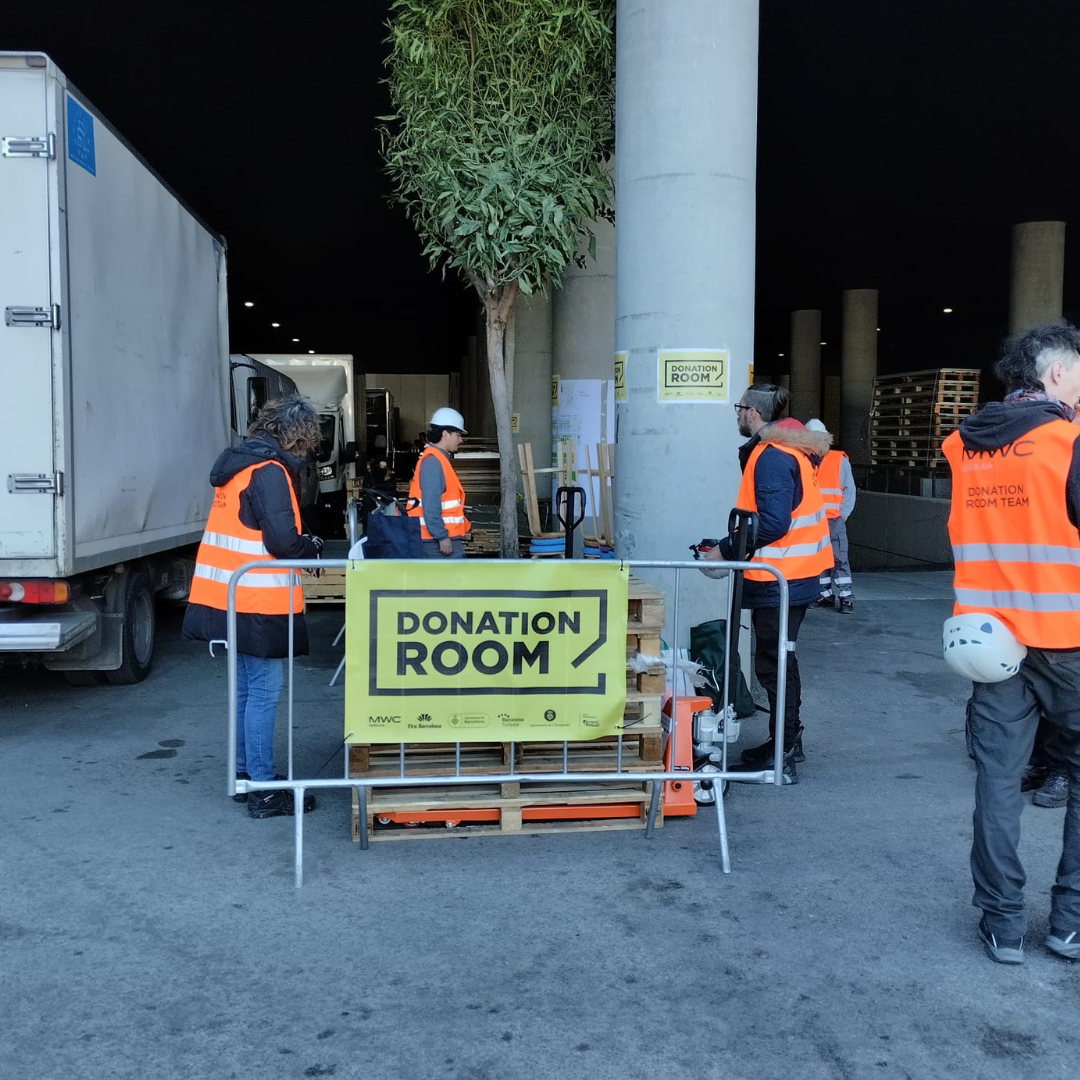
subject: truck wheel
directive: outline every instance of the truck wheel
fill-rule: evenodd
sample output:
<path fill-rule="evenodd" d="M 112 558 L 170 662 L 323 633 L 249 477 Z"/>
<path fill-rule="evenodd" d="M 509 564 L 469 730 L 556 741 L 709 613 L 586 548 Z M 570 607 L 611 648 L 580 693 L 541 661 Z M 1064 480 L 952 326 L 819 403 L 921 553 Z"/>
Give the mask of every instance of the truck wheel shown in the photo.
<path fill-rule="evenodd" d="M 114 685 L 131 685 L 143 681 L 149 672 L 154 652 L 156 617 L 154 596 L 147 575 L 140 570 L 131 574 L 126 584 L 123 607 L 122 654 L 122 664 L 118 669 L 105 672 L 106 679 Z"/>

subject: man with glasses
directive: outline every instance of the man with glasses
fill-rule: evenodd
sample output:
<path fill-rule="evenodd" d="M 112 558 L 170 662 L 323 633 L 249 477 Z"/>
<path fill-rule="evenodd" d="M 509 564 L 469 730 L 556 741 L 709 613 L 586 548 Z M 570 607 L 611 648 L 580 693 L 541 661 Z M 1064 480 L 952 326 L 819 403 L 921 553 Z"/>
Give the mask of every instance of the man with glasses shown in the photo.
<path fill-rule="evenodd" d="M 749 439 L 738 451 L 743 474 L 736 505 L 740 509 L 756 513 L 759 524 L 757 547 L 751 561 L 766 563 L 779 570 L 789 586 L 787 639 L 794 645 L 808 606 L 818 598 L 820 574 L 832 566 L 833 558 L 824 502 L 817 485 L 815 470 L 828 450 L 832 438 L 826 433 L 811 432 L 795 419 L 781 419 L 789 397 L 783 387 L 759 382 L 750 387 L 735 406 L 740 434 Z M 751 610 L 755 639 L 755 671 L 768 696 L 770 709 L 769 738 L 763 745 L 742 752 L 742 763 L 732 771 L 758 771 L 769 767 L 775 752 L 780 599 L 778 582 L 770 572 L 763 570 L 744 573 L 743 606 Z M 794 651 L 788 653 L 784 716 L 784 784 L 798 783 L 796 764 L 804 760 L 800 716 L 801 686 L 798 660 Z M 729 560 L 734 559 L 734 537 L 728 536 L 706 554 L 706 559 Z"/>

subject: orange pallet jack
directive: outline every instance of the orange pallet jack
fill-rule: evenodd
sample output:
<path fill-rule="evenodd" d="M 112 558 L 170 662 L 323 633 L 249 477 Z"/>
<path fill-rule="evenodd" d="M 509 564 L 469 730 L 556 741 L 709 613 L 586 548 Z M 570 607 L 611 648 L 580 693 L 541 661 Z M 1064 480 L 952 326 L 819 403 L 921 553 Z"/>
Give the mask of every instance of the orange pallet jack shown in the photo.
<path fill-rule="evenodd" d="M 664 795 L 664 812 L 666 817 L 695 815 L 697 807 L 694 797 L 693 762 L 694 755 L 693 736 L 694 715 L 699 712 L 712 709 L 713 703 L 710 697 L 679 697 L 670 699 L 663 707 L 668 733 L 664 754 L 665 772 L 686 771 L 687 781 L 666 781 Z M 672 706 L 675 702 L 675 714 L 672 718 Z"/>

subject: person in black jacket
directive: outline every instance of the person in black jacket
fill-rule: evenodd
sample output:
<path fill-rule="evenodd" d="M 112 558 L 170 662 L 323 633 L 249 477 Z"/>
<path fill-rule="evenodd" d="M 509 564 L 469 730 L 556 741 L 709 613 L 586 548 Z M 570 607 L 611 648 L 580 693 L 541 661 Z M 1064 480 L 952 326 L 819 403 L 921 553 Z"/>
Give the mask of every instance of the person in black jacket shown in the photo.
<path fill-rule="evenodd" d="M 312 559 L 322 551 L 322 539 L 301 533 L 299 504 L 303 456 L 320 444 L 318 414 L 309 400 L 295 396 L 266 404 L 241 444 L 224 449 L 211 469 L 210 482 L 215 488 L 215 501 L 199 552 L 191 595 L 183 626 L 183 638 L 208 641 L 226 639 L 226 589 L 231 570 L 252 559 Z M 293 655 L 307 655 L 308 639 L 301 591 L 294 586 L 248 587 L 246 602 L 239 602 L 244 582 L 254 582 L 250 574 L 241 579 L 237 607 L 237 779 L 259 781 L 280 779 L 273 766 L 273 736 L 275 712 L 283 681 L 283 662 L 289 651 L 289 593 L 293 592 Z M 233 797 L 247 802 L 250 815 L 259 818 L 294 814 L 292 792 L 276 791 Z M 306 796 L 304 811 L 314 808 L 314 797 Z"/>

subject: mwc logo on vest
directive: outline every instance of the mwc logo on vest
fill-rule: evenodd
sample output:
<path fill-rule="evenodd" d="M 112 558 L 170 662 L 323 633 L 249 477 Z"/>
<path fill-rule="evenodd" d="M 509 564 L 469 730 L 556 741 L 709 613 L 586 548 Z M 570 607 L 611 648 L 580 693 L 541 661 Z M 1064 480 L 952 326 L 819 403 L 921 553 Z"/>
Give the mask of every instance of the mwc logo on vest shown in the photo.
<path fill-rule="evenodd" d="M 965 491 L 965 509 L 1015 509 L 1028 507 L 1031 503 L 1022 483 L 1003 483 L 991 485 L 968 485 Z M 1023 458 L 1035 456 L 1036 442 L 1030 439 L 1024 439 L 988 451 L 963 449 L 964 462 L 974 462 L 982 464 L 964 464 L 963 472 L 992 468 L 993 459 Z"/>
<path fill-rule="evenodd" d="M 621 727 L 626 695 L 625 648 L 628 577 L 626 566 L 543 562 L 499 566 L 416 562 L 353 562 L 347 572 L 346 741 L 365 742 L 394 741 L 519 741 L 525 738 L 583 740 L 613 733 Z"/>

